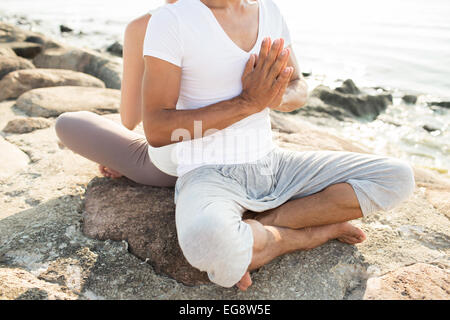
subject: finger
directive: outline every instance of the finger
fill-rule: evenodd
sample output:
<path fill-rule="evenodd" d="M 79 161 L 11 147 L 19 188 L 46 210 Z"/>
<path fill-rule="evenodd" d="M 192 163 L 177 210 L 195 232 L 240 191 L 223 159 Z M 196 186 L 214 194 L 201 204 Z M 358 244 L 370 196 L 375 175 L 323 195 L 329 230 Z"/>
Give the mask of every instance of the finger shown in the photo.
<path fill-rule="evenodd" d="M 284 40 L 282 39 L 276 39 L 273 43 L 271 48 L 267 57 L 264 61 L 263 71 L 267 74 L 272 66 L 275 62 L 279 55 L 281 50 L 284 46 Z"/>
<path fill-rule="evenodd" d="M 286 67 L 281 73 L 277 80 L 276 79 L 274 86 L 271 88 L 277 93 L 281 90 L 285 90 L 289 83 L 291 77 L 293 73 L 294 68 L 292 67 Z"/>
<path fill-rule="evenodd" d="M 269 72 L 268 77 L 270 79 L 271 79 L 275 80 L 286 67 L 289 59 L 290 51 L 287 49 L 283 49 L 275 62 Z"/>
<path fill-rule="evenodd" d="M 266 39 L 265 37 L 261 45 L 260 51 L 258 57 L 258 63 L 256 66 L 257 69 L 260 70 L 262 69 L 264 62 L 269 52 L 270 46 L 271 48 L 271 40 L 268 36 Z"/>
<path fill-rule="evenodd" d="M 242 77 L 244 77 L 248 75 L 251 71 L 253 71 L 255 65 L 255 61 L 256 59 L 254 54 L 252 54 L 248 60 L 244 69 L 244 71 Z"/>
<path fill-rule="evenodd" d="M 106 168 L 102 165 L 99 165 L 99 170 L 102 175 L 105 175 L 106 174 L 105 169 Z"/>

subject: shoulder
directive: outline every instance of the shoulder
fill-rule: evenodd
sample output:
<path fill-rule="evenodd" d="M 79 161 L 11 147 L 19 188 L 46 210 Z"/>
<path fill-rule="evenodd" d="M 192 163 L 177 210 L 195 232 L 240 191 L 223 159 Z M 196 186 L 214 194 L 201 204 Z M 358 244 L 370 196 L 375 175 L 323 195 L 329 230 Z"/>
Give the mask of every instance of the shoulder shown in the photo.
<path fill-rule="evenodd" d="M 263 6 L 268 12 L 277 14 L 281 14 L 280 10 L 277 4 L 272 0 L 258 0 L 259 4 Z"/>
<path fill-rule="evenodd" d="M 267 18 L 266 20 L 268 24 L 269 24 L 271 28 L 278 27 L 282 26 L 284 23 L 284 18 L 282 12 L 277 4 L 272 0 L 258 0 L 264 12 L 264 16 Z"/>
<path fill-rule="evenodd" d="M 133 20 L 127 24 L 126 28 L 126 32 L 132 34 L 138 33 L 142 33 L 143 29 L 145 32 L 145 29 L 148 23 L 151 16 L 150 14 L 146 14 Z"/>
<path fill-rule="evenodd" d="M 169 19 L 181 19 L 197 8 L 197 2 L 190 0 L 180 0 L 174 3 L 167 4 L 159 8 L 153 14 L 154 17 L 158 16 L 162 16 Z"/>

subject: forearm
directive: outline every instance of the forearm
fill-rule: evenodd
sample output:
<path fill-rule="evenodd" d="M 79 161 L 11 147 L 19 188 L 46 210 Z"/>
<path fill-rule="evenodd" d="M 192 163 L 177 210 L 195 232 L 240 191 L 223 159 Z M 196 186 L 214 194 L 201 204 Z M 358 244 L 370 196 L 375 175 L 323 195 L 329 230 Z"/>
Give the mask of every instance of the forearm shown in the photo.
<path fill-rule="evenodd" d="M 141 108 L 142 104 L 142 88 L 141 90 L 142 82 L 143 72 L 136 72 L 136 74 L 130 72 L 139 68 L 135 65 L 131 65 L 128 58 L 128 63 L 124 67 L 123 77 L 121 89 L 121 99 L 119 112 L 120 112 L 121 121 L 124 126 L 130 130 L 133 130 L 142 120 L 142 112 Z M 143 67 L 141 65 L 141 70 Z"/>
<path fill-rule="evenodd" d="M 142 117 L 140 110 L 141 106 L 140 102 L 137 106 L 135 105 L 129 107 L 129 105 L 122 99 L 120 110 L 120 116 L 122 125 L 129 129 L 130 130 L 134 130 L 137 125 L 141 122 L 141 115 Z"/>
<path fill-rule="evenodd" d="M 308 87 L 306 82 L 303 78 L 299 78 L 291 81 L 285 92 L 283 96 L 282 103 L 277 107 L 272 109 L 279 111 L 284 112 L 289 112 L 293 111 L 302 107 L 306 104 L 308 95 Z"/>
<path fill-rule="evenodd" d="M 143 115 L 144 129 L 148 142 L 154 147 L 160 147 L 184 140 L 189 140 L 199 138 L 214 133 L 214 130 L 221 130 L 239 121 L 258 111 L 239 96 L 234 98 L 216 103 L 205 107 L 191 110 L 178 110 L 171 108 L 146 108 L 154 111 L 145 111 Z"/>

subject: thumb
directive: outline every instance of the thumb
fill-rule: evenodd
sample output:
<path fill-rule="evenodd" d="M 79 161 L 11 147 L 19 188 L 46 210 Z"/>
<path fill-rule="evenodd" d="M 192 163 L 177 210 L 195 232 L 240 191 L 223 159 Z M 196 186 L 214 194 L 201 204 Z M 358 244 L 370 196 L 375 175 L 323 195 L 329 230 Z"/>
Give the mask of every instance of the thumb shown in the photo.
<path fill-rule="evenodd" d="M 256 58 L 254 54 L 252 54 L 246 64 L 245 69 L 244 67 L 243 77 L 244 77 L 249 74 L 249 73 L 253 71 L 255 63 Z"/>

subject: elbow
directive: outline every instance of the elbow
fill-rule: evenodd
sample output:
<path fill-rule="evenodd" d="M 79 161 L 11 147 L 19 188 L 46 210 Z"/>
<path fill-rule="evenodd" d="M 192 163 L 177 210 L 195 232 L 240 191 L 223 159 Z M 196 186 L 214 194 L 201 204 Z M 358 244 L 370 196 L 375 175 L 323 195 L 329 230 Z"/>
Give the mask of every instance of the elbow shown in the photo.
<path fill-rule="evenodd" d="M 149 145 L 154 148 L 158 148 L 163 147 L 167 145 L 169 145 L 163 141 L 164 140 L 158 138 L 153 135 L 146 135 L 146 138 Z"/>
<path fill-rule="evenodd" d="M 300 95 L 299 99 L 297 109 L 304 107 L 307 103 L 308 99 L 308 91 L 306 90 Z"/>
<path fill-rule="evenodd" d="M 295 101 L 292 101 L 290 104 L 286 104 L 284 110 L 282 111 L 287 112 L 294 112 L 299 109 L 303 107 L 307 104 L 308 97 L 308 93 L 306 91 L 305 93 L 300 95 L 296 97 Z"/>
<path fill-rule="evenodd" d="M 127 121 L 123 119 L 122 118 L 121 122 L 123 126 L 132 131 L 133 130 L 134 130 L 137 125 L 138 124 L 133 123 L 129 121 Z"/>
<path fill-rule="evenodd" d="M 307 104 L 308 98 L 308 88 L 307 83 L 303 80 L 301 80 L 298 84 L 298 86 L 295 92 L 294 96 L 291 96 L 291 102 L 286 105 L 286 111 L 284 112 L 293 112 L 303 107 Z"/>
<path fill-rule="evenodd" d="M 164 139 L 164 135 L 158 127 L 150 124 L 144 121 L 144 130 L 146 139 L 149 145 L 154 148 L 158 148 L 169 144 L 171 143 L 167 143 L 166 139 Z"/>
<path fill-rule="evenodd" d="M 301 82 L 302 88 L 299 95 L 298 108 L 304 107 L 307 103 L 309 94 L 308 91 L 308 86 L 305 80 L 303 78 Z"/>

